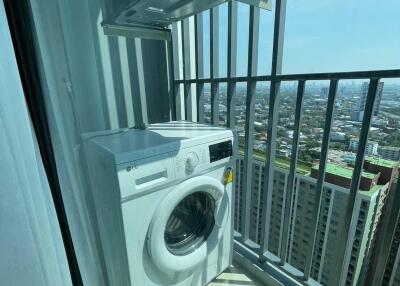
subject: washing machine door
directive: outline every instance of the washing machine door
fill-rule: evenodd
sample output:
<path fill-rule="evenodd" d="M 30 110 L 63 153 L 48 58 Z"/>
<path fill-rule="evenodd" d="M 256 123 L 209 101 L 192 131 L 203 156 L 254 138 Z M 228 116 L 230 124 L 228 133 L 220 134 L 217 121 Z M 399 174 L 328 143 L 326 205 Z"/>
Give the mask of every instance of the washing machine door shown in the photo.
<path fill-rule="evenodd" d="M 148 234 L 148 249 L 154 263 L 163 271 L 169 272 L 189 270 L 205 260 L 207 257 L 207 253 L 217 246 L 220 240 L 229 215 L 229 199 L 225 191 L 224 185 L 219 181 L 213 178 L 205 176 L 201 176 L 189 179 L 174 188 L 159 205 L 151 223 Z"/>

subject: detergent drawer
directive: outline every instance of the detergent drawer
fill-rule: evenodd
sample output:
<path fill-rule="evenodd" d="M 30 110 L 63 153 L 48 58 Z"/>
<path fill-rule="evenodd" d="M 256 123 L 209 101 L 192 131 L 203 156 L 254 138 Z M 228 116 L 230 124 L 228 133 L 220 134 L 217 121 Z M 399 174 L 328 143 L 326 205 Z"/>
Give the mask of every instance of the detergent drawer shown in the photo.
<path fill-rule="evenodd" d="M 144 159 L 118 165 L 118 176 L 121 195 L 121 199 L 131 196 L 135 196 L 152 189 L 168 183 L 174 180 L 175 176 L 174 160 L 171 153 L 164 154 Z"/>

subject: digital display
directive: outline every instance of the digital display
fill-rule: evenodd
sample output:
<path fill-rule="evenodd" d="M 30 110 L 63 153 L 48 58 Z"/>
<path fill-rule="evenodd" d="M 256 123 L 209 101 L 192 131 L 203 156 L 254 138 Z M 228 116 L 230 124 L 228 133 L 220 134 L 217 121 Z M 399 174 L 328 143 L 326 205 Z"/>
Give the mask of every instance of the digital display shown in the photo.
<path fill-rule="evenodd" d="M 233 141 L 229 140 L 227 141 L 226 141 L 215 144 L 209 146 L 210 159 L 210 163 L 226 158 L 231 157 L 232 155 L 232 142 Z"/>

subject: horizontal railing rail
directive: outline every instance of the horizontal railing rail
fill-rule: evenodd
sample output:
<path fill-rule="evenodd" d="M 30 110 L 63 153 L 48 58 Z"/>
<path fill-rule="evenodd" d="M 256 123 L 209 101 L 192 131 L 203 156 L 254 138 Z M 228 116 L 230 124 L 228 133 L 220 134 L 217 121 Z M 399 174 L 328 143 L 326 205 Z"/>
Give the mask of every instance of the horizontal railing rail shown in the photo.
<path fill-rule="evenodd" d="M 279 81 L 318 80 L 348 80 L 380 78 L 380 79 L 391 78 L 400 78 L 400 69 L 394 69 L 392 70 L 383 70 L 361 71 L 338 72 L 322 73 L 287 74 L 277 75 L 276 76 L 268 75 L 241 76 L 235 77 L 228 77 L 206 78 L 184 79 L 174 79 L 175 83 L 182 84 L 192 84 L 197 83 L 201 84 L 208 83 L 225 83 L 229 82 L 234 83 L 252 81 L 260 82 L 267 81 L 273 81 L 271 80 Z"/>

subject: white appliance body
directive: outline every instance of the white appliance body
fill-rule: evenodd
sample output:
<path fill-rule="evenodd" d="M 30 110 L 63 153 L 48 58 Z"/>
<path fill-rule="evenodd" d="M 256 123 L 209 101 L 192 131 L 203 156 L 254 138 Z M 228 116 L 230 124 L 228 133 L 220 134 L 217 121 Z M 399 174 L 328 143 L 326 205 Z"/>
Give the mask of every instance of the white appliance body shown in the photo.
<path fill-rule="evenodd" d="M 231 130 L 186 122 L 170 122 L 151 125 L 145 130 L 120 130 L 107 133 L 91 133 L 83 136 L 102 250 L 108 278 L 110 285 L 157 286 L 163 285 L 178 286 L 204 286 L 230 265 L 232 260 L 233 234 L 233 181 L 228 178 L 229 170 L 233 170 L 237 152 L 236 138 Z"/>

